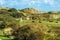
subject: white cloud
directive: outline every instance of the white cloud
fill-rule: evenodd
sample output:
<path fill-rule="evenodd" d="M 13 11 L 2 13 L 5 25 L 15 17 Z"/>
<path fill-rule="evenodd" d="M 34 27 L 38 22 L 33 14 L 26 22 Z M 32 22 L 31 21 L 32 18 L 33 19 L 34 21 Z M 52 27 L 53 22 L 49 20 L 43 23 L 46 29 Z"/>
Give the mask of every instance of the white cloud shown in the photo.
<path fill-rule="evenodd" d="M 14 1 L 10 4 L 17 5 L 20 3 L 18 2 L 16 0 Z"/>
<path fill-rule="evenodd" d="M 55 4 L 55 0 L 44 0 L 45 3 L 50 5 L 54 5 Z"/>
<path fill-rule="evenodd" d="M 0 0 L 0 5 L 12 6 L 17 5 L 15 6 L 21 5 L 34 6 L 41 7 L 39 6 L 44 5 L 43 3 L 50 5 L 52 7 L 56 7 L 56 6 L 60 7 L 58 2 L 55 0 Z"/>
<path fill-rule="evenodd" d="M 0 0 L 0 5 L 4 5 L 8 6 L 11 5 L 9 6 L 17 5 L 20 3 L 16 0 Z"/>
<path fill-rule="evenodd" d="M 30 6 L 31 6 L 35 4 L 37 2 L 35 1 L 29 1 L 31 2 L 27 4 Z"/>
<path fill-rule="evenodd" d="M 45 3 L 48 3 L 48 0 L 44 0 Z"/>
<path fill-rule="evenodd" d="M 32 4 L 35 4 L 37 2 L 35 1 L 31 1 Z"/>
<path fill-rule="evenodd" d="M 44 0 L 44 3 L 50 5 L 52 7 L 59 7 L 59 5 L 60 5 L 58 1 L 54 0 Z"/>
<path fill-rule="evenodd" d="M 0 5 L 4 5 L 2 4 L 9 6 L 9 5 L 12 6 L 17 5 L 15 6 L 20 5 L 25 5 L 32 6 L 37 5 L 35 6 L 40 6 L 41 1 L 39 0 L 19 0 L 21 1 L 15 0 L 0 0 Z"/>
<path fill-rule="evenodd" d="M 0 0 L 0 5 L 2 5 L 6 2 L 4 0 Z"/>
<path fill-rule="evenodd" d="M 32 0 L 27 4 L 30 6 L 37 6 L 37 7 L 41 6 L 41 1 L 39 0 Z"/>

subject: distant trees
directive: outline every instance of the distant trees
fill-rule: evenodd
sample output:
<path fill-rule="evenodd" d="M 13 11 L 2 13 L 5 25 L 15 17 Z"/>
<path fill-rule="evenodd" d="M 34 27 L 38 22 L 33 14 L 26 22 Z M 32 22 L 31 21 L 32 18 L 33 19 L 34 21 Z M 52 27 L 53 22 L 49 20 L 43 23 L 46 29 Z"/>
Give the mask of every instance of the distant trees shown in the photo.
<path fill-rule="evenodd" d="M 16 27 L 20 26 L 19 21 L 18 23 L 18 19 L 17 21 L 16 18 L 25 17 L 24 13 L 22 12 L 17 12 L 19 11 L 14 8 L 10 8 L 12 9 L 9 9 L 5 11 L 6 10 L 1 10 L 0 13 L 0 29 L 2 29 L 9 26 L 9 27 L 13 26 L 11 27 Z"/>
<path fill-rule="evenodd" d="M 21 12 L 19 14 L 18 10 L 14 9 L 16 8 L 12 8 L 8 10 L 8 11 L 10 15 L 11 16 L 15 18 L 19 18 L 25 15 Z"/>
<path fill-rule="evenodd" d="M 16 12 L 18 11 L 14 8 L 11 8 L 7 11 L 10 12 Z"/>
<path fill-rule="evenodd" d="M 51 14 L 53 12 L 48 12 L 48 14 Z"/>
<path fill-rule="evenodd" d="M 16 27 L 20 25 L 19 22 L 15 21 L 17 20 L 11 16 L 7 15 L 0 15 L 0 28 L 2 29 L 6 27 L 12 27 L 10 26 L 15 27 Z"/>
<path fill-rule="evenodd" d="M 11 14 L 10 15 L 16 18 L 19 18 L 24 16 L 24 14 L 22 13 L 17 13 L 19 12 L 15 13 L 15 12 Z"/>

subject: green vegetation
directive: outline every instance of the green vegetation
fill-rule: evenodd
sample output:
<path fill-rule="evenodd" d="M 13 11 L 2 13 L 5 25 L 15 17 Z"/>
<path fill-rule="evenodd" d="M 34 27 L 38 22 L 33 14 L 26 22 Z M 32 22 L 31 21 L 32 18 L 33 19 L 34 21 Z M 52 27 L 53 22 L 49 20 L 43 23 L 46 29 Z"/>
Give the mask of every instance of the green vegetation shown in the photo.
<path fill-rule="evenodd" d="M 32 8 L 28 8 L 21 10 L 17 10 L 14 8 L 7 8 L 9 9 L 5 8 L 7 9 L 0 9 L 0 40 L 60 40 L 60 15 L 59 17 L 60 13 L 60 12 L 55 12 L 57 13 L 53 12 L 45 12 L 47 13 L 42 12 L 42 13 Z M 32 10 L 33 10 L 33 11 L 32 12 Z"/>

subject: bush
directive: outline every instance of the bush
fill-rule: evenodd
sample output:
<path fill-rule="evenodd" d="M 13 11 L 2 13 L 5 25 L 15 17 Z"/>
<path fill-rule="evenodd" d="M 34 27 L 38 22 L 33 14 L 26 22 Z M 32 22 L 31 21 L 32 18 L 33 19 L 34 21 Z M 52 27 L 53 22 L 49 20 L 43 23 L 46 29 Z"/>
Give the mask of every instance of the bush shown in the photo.
<path fill-rule="evenodd" d="M 17 29 L 14 30 L 16 31 L 12 34 L 15 36 L 14 40 L 43 40 L 44 39 L 44 35 L 39 28 L 38 30 L 38 26 L 36 29 L 35 26 L 26 25 Z"/>

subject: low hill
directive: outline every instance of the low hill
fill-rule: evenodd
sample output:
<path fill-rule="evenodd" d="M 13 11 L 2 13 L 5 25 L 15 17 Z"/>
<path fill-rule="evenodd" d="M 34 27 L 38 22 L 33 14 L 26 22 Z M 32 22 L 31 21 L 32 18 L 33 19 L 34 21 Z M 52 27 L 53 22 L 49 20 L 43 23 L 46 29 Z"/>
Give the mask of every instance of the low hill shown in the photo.
<path fill-rule="evenodd" d="M 19 11 L 21 11 L 27 13 L 34 13 L 32 14 L 36 13 L 40 13 L 40 12 L 33 8 L 26 8 Z"/>

